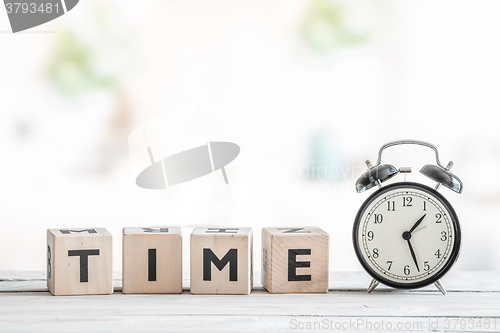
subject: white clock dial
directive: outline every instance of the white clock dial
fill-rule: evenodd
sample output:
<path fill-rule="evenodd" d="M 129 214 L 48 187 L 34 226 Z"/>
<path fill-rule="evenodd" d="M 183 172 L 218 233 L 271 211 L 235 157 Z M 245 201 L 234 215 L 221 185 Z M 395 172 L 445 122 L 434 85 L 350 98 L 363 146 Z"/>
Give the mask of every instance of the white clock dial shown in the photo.
<path fill-rule="evenodd" d="M 425 186 L 413 183 L 398 183 L 383 188 L 370 197 L 360 209 L 354 227 L 354 241 L 357 254 L 362 264 L 372 276 L 381 282 L 400 288 L 413 288 L 426 285 L 435 281 L 449 269 L 457 257 L 460 245 L 460 232 L 456 216 L 451 206 L 439 193 Z"/>

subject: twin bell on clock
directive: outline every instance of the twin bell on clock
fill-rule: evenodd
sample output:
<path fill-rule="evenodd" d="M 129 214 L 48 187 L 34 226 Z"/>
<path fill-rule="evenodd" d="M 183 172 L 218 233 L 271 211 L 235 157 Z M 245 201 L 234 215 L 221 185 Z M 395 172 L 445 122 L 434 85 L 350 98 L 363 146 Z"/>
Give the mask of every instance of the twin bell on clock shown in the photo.
<path fill-rule="evenodd" d="M 356 191 L 360 193 L 375 187 L 380 188 L 361 205 L 354 222 L 353 231 L 353 243 L 356 254 L 362 266 L 373 279 L 368 289 L 368 293 L 375 289 L 380 282 L 393 288 L 407 289 L 419 288 L 433 283 L 444 295 L 446 291 L 440 279 L 447 273 L 459 256 L 461 241 L 461 233 L 458 218 L 452 206 L 438 190 L 441 185 L 461 194 L 463 187 L 461 180 L 449 171 L 454 163 L 450 161 L 445 168 L 440 162 L 437 148 L 430 143 L 412 140 L 388 142 L 379 149 L 377 164 L 373 165 L 367 160 L 366 162 L 368 169 L 356 182 Z M 406 174 L 412 172 L 410 167 L 397 168 L 389 164 L 382 164 L 382 152 L 392 146 L 409 144 L 429 147 L 435 152 L 436 164 L 428 164 L 422 167 L 420 172 L 437 183 L 434 189 L 422 184 L 406 181 Z M 383 186 L 381 185 L 399 173 L 405 173 L 405 181 Z"/>

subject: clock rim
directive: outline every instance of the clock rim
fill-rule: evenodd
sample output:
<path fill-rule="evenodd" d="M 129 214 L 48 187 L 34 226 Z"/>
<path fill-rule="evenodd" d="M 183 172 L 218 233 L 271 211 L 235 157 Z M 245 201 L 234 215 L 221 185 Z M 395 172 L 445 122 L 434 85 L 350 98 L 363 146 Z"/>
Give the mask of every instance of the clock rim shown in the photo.
<path fill-rule="evenodd" d="M 426 185 L 413 182 L 398 182 L 383 187 L 368 197 L 361 206 L 355 218 L 353 228 L 353 243 L 355 252 L 358 260 L 364 269 L 371 277 L 388 286 L 399 289 L 416 289 L 424 287 L 435 282 L 444 276 L 451 268 L 457 260 L 459 256 L 461 248 L 461 231 L 458 217 L 453 207 L 445 197 L 437 191 Z M 369 205 L 383 194 L 396 188 L 411 188 L 421 190 L 434 196 L 448 211 L 452 224 L 455 229 L 455 238 L 449 259 L 437 273 L 427 279 L 418 282 L 402 283 L 389 280 L 370 267 L 363 256 L 358 237 L 358 233 L 361 217 Z"/>

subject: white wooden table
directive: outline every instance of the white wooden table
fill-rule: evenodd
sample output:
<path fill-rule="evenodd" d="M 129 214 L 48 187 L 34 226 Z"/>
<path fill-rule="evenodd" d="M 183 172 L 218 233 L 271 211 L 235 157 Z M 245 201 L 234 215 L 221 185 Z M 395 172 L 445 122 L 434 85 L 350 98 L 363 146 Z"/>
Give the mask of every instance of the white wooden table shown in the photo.
<path fill-rule="evenodd" d="M 371 280 L 365 272 L 330 272 L 330 291 L 326 294 L 268 294 L 256 279 L 254 290 L 250 295 L 191 295 L 187 285 L 190 280 L 185 280 L 185 292 L 175 295 L 125 295 L 121 293 L 121 273 L 115 273 L 115 291 L 114 295 L 88 296 L 52 296 L 46 289 L 45 272 L 22 272 L 0 271 L 0 331 L 11 332 L 38 331 L 112 331 L 116 332 L 173 331 L 235 332 L 316 331 L 353 330 L 362 331 L 457 331 L 500 332 L 500 272 L 451 272 L 442 280 L 449 292 L 445 297 L 432 286 L 415 291 L 398 291 L 380 286 L 371 294 L 366 294 L 366 288 Z"/>

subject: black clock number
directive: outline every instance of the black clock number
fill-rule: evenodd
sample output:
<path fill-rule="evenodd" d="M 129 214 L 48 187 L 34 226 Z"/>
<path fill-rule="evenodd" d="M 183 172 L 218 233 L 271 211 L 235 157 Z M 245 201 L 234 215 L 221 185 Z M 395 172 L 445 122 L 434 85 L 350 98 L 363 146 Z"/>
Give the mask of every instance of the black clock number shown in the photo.
<path fill-rule="evenodd" d="M 372 241 L 374 239 L 374 235 L 373 231 L 369 231 L 367 234 L 368 237 L 368 241 Z"/>
<path fill-rule="evenodd" d="M 404 273 L 405 275 L 409 275 L 410 273 L 409 265 L 406 265 L 404 268 Z"/>
<path fill-rule="evenodd" d="M 430 269 L 430 265 L 428 263 L 430 262 L 426 261 L 424 263 L 424 270 L 427 271 Z"/>
<path fill-rule="evenodd" d="M 442 231 L 441 234 L 441 239 L 442 241 L 446 241 L 447 239 L 447 235 L 446 231 Z"/>
<path fill-rule="evenodd" d="M 441 258 L 441 254 L 439 248 L 434 255 L 438 258 Z"/>
<path fill-rule="evenodd" d="M 441 221 L 442 215 L 439 213 L 438 212 L 435 216 L 437 220 L 436 219 L 436 223 L 441 223 Z"/>
<path fill-rule="evenodd" d="M 390 271 L 391 267 L 392 267 L 392 263 L 394 262 L 390 261 L 387 261 L 388 266 L 389 265 L 387 270 Z"/>
<path fill-rule="evenodd" d="M 383 220 L 383 215 L 381 214 L 376 214 L 372 215 L 374 216 L 374 223 L 377 224 L 381 224 Z"/>
<path fill-rule="evenodd" d="M 411 207 L 412 205 L 412 197 L 402 197 L 403 201 L 403 207 Z"/>
<path fill-rule="evenodd" d="M 395 211 L 395 201 L 388 201 L 387 204 L 388 208 L 387 206 L 387 211 Z"/>
<path fill-rule="evenodd" d="M 426 201 L 423 201 L 423 211 L 426 211 Z"/>
<path fill-rule="evenodd" d="M 371 255 L 375 258 L 378 258 L 379 256 L 378 248 L 374 248 L 373 250 L 373 254 Z"/>

